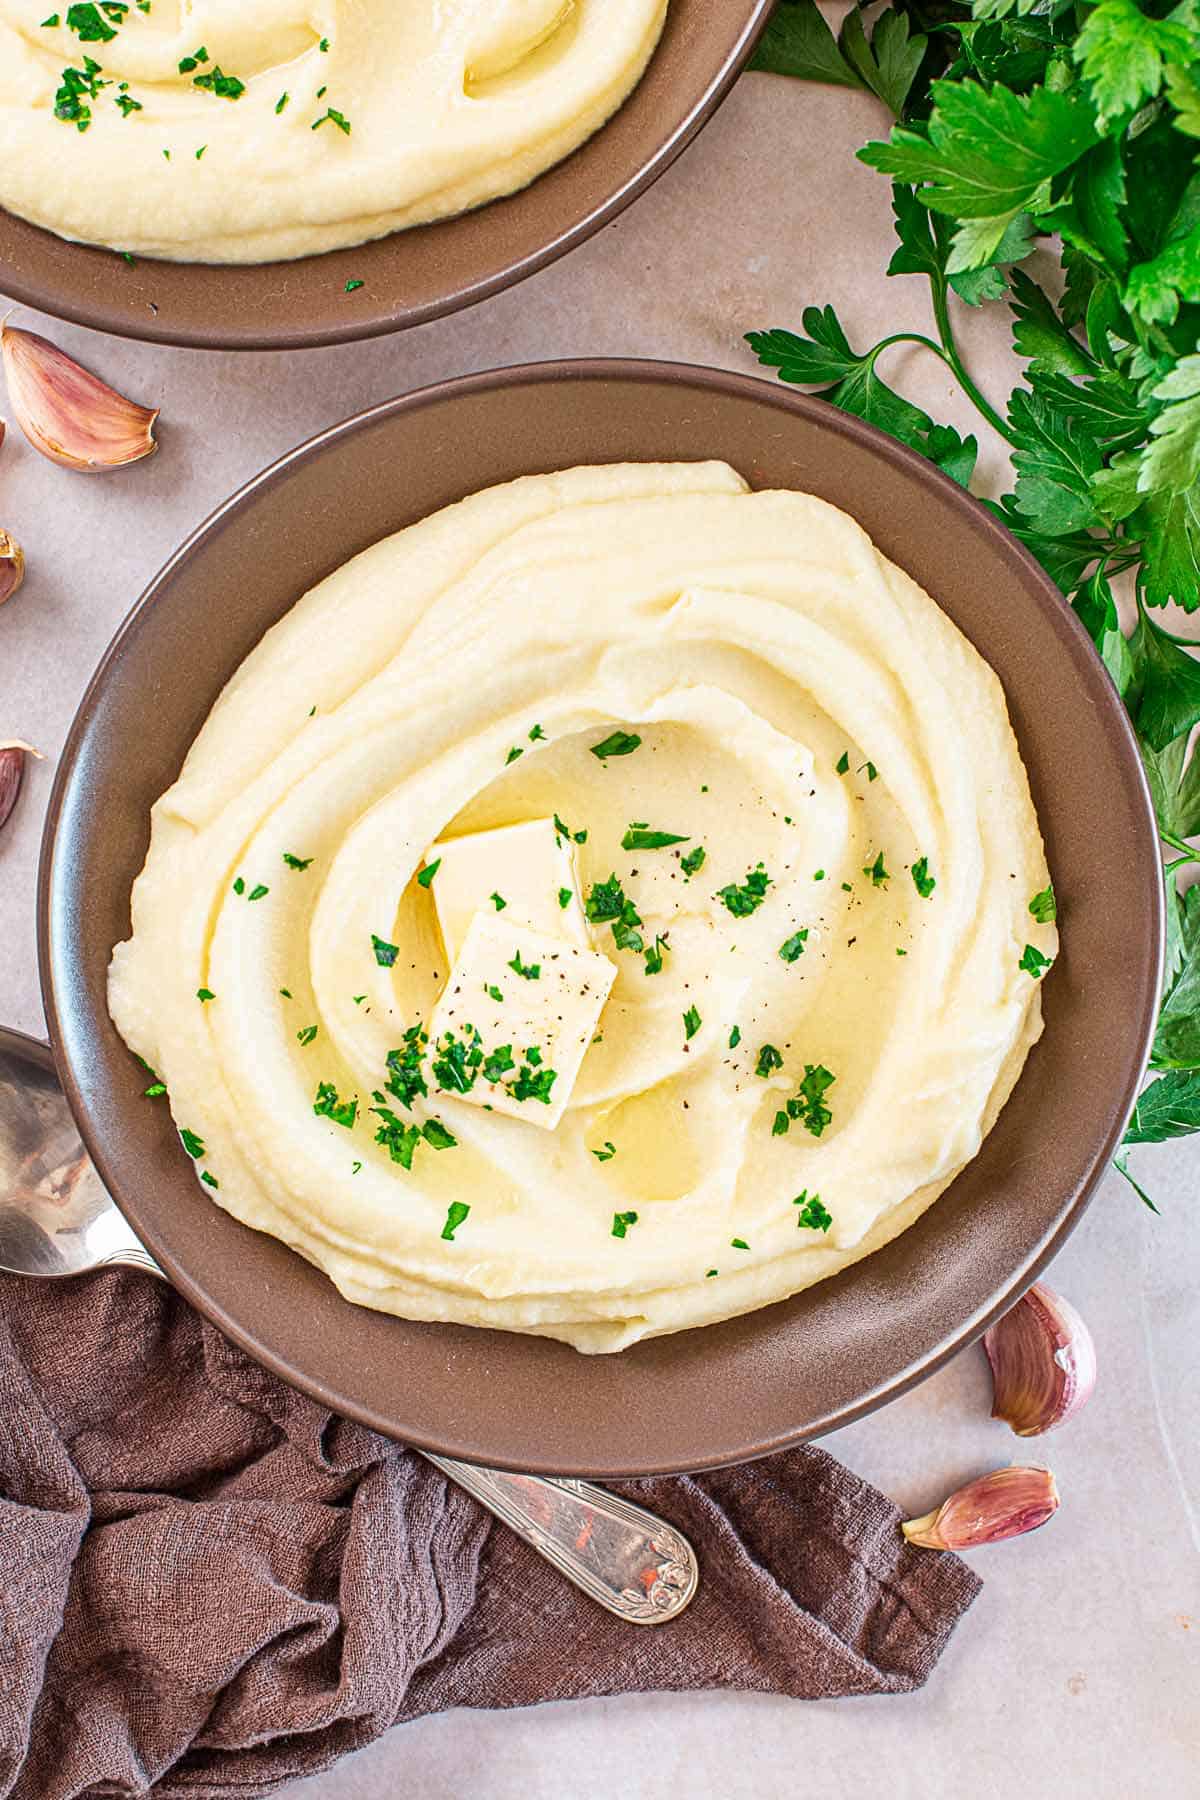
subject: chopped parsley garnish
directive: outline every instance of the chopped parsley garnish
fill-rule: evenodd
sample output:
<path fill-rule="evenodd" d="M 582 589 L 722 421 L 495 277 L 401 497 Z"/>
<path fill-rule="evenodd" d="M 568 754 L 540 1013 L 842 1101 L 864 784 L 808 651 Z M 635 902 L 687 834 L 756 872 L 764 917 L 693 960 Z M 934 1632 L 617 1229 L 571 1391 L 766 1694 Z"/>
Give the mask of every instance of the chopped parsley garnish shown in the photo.
<path fill-rule="evenodd" d="M 407 1170 L 411 1170 L 415 1151 L 422 1135 L 419 1127 L 414 1124 L 405 1124 L 387 1106 L 377 1105 L 370 1109 L 381 1121 L 375 1135 L 375 1142 L 388 1150 L 391 1160 Z"/>
<path fill-rule="evenodd" d="M 742 885 L 730 884 L 718 891 L 717 896 L 735 918 L 749 916 L 762 904 L 768 887 L 773 884 L 760 863 L 755 869 L 748 872 Z"/>
<path fill-rule="evenodd" d="M 442 860 L 439 856 L 433 863 L 425 865 L 416 877 L 418 885 L 427 890 L 429 890 L 441 864 Z"/>
<path fill-rule="evenodd" d="M 536 1069 L 527 1062 L 518 1070 L 517 1077 L 509 1090 L 513 1098 L 522 1102 L 528 1099 L 535 1099 L 547 1104 L 551 1102 L 551 1090 L 557 1078 L 557 1070 L 541 1068 Z M 527 1056 L 532 1056 L 532 1052 L 527 1052 Z"/>
<path fill-rule="evenodd" d="M 214 65 L 213 69 L 195 77 L 192 84 L 195 88 L 213 92 L 215 96 L 233 101 L 241 97 L 246 90 L 244 83 L 237 77 L 225 74 L 218 65 Z"/>
<path fill-rule="evenodd" d="M 758 1054 L 755 1067 L 755 1074 L 760 1077 L 766 1078 L 783 1066 L 783 1058 L 777 1048 L 768 1043 L 761 1047 Z"/>
<path fill-rule="evenodd" d="M 167 1092 L 166 1084 L 156 1077 L 147 1087 L 143 1092 L 143 1097 L 154 1098 L 164 1096 Z"/>
<path fill-rule="evenodd" d="M 302 1046 L 306 1047 L 316 1040 L 318 1033 L 318 1026 L 314 1024 L 303 1028 L 296 1033 L 297 1040 Z"/>
<path fill-rule="evenodd" d="M 702 846 L 698 846 L 681 857 L 680 865 L 685 877 L 689 879 L 699 871 L 706 859 L 706 849 Z"/>
<path fill-rule="evenodd" d="M 584 829 L 573 832 L 556 812 L 553 816 L 553 822 L 556 838 L 560 845 L 564 841 L 572 841 L 580 845 L 587 843 L 588 831 Z"/>
<path fill-rule="evenodd" d="M 637 733 L 628 733 L 617 729 L 599 743 L 590 747 L 591 753 L 602 761 L 612 757 L 626 756 L 637 750 L 643 741 Z"/>
<path fill-rule="evenodd" d="M 1036 980 L 1040 979 L 1050 967 L 1054 959 L 1046 956 L 1032 945 L 1027 943 L 1017 966 Z"/>
<path fill-rule="evenodd" d="M 531 742 L 541 741 L 545 741 L 545 734 L 541 724 L 535 724 L 528 733 L 528 737 Z"/>
<path fill-rule="evenodd" d="M 525 964 L 518 949 L 514 957 L 507 964 L 517 975 L 529 980 L 536 980 L 540 978 L 541 971 L 540 964 Z"/>
<path fill-rule="evenodd" d="M 661 936 L 656 935 L 653 944 L 645 949 L 645 968 L 644 973 L 649 976 L 660 973 L 664 965 L 664 956 L 669 947 Z"/>
<path fill-rule="evenodd" d="M 794 963 L 804 951 L 805 944 L 809 934 L 809 928 L 801 928 L 794 933 L 780 946 L 779 955 L 787 963 Z"/>
<path fill-rule="evenodd" d="M 734 1238 L 730 1240 L 731 1247 L 742 1250 L 749 1250 L 750 1247 L 746 1241 L 740 1238 Z"/>
<path fill-rule="evenodd" d="M 455 1233 L 459 1226 L 463 1224 L 469 1215 L 471 1209 L 467 1203 L 456 1201 L 451 1203 L 448 1209 L 446 1220 L 440 1235 L 443 1240 L 454 1242 Z"/>
<path fill-rule="evenodd" d="M 203 158 L 208 146 L 204 145 L 199 147 L 198 147 L 195 153 L 195 160 L 199 161 Z"/>
<path fill-rule="evenodd" d="M 60 121 L 74 124 L 81 133 L 89 128 L 93 116 L 86 100 L 97 98 L 101 90 L 112 83 L 100 78 L 100 64 L 85 55 L 83 69 L 68 67 L 62 71 L 61 84 L 55 94 L 54 116 Z"/>
<path fill-rule="evenodd" d="M 322 38 L 319 42 L 318 48 L 321 53 L 328 53 L 330 46 L 330 40 L 327 38 Z"/>
<path fill-rule="evenodd" d="M 1038 924 L 1046 924 L 1055 921 L 1057 916 L 1057 902 L 1052 882 L 1044 889 L 1035 894 L 1029 904 L 1028 910 Z"/>
<path fill-rule="evenodd" d="M 644 949 L 644 941 L 639 930 L 642 920 L 632 901 L 628 899 L 618 878 L 613 872 L 608 879 L 594 884 L 585 901 L 586 917 L 593 923 L 611 923 L 614 940 L 617 950 L 628 949 L 640 954 Z"/>
<path fill-rule="evenodd" d="M 625 851 L 665 848 L 688 840 L 688 835 L 650 829 L 642 823 L 631 823 L 622 838 L 621 846 Z"/>
<path fill-rule="evenodd" d="M 505 760 L 506 766 L 510 765 L 524 755 L 524 751 L 523 747 L 514 746 L 509 749 Z"/>
<path fill-rule="evenodd" d="M 278 989 L 280 996 L 290 999 L 293 997 L 290 990 L 283 988 Z"/>
<path fill-rule="evenodd" d="M 411 1109 L 412 1101 L 428 1092 L 421 1065 L 428 1039 L 422 1026 L 419 1022 L 404 1033 L 403 1047 L 388 1052 L 386 1062 L 389 1073 L 385 1086 L 405 1107 Z"/>
<path fill-rule="evenodd" d="M 202 64 L 211 60 L 206 48 L 202 46 L 196 52 L 181 59 L 178 64 L 178 71 L 182 74 L 191 73 Z"/>
<path fill-rule="evenodd" d="M 41 28 L 57 28 L 60 24 L 60 15 L 57 13 L 53 13 L 41 22 Z"/>
<path fill-rule="evenodd" d="M 425 1121 L 421 1128 L 421 1135 L 428 1144 L 435 1149 L 442 1150 L 457 1146 L 458 1141 L 440 1120 L 431 1117 Z"/>
<path fill-rule="evenodd" d="M 268 895 L 269 891 L 269 887 L 263 884 L 258 884 L 251 889 L 247 896 L 248 902 L 255 902 Z"/>
<path fill-rule="evenodd" d="M 496 984 L 484 984 L 484 991 L 498 1004 L 502 1004 L 504 999 L 503 991 Z"/>
<path fill-rule="evenodd" d="M 789 1121 L 798 1119 L 813 1136 L 820 1137 L 833 1118 L 831 1112 L 824 1102 L 824 1095 L 837 1079 L 824 1065 L 806 1065 L 804 1077 L 799 1086 L 798 1094 L 786 1102 L 786 1115 Z"/>
<path fill-rule="evenodd" d="M 283 861 L 288 868 L 295 871 L 305 871 L 312 863 L 314 858 L 300 858 L 291 853 L 283 852 Z"/>
<path fill-rule="evenodd" d="M 832 1216 L 822 1203 L 819 1195 L 815 1193 L 810 1197 L 804 1189 L 792 1202 L 801 1208 L 798 1218 L 798 1228 L 827 1232 L 832 1224 Z"/>
<path fill-rule="evenodd" d="M 701 1016 L 694 1005 L 688 1008 L 682 1016 L 686 1035 L 688 1042 L 698 1032 L 702 1023 Z"/>
<path fill-rule="evenodd" d="M 362 1162 L 359 1160 L 352 1161 L 352 1174 L 355 1175 L 360 1172 L 363 1166 Z"/>
<path fill-rule="evenodd" d="M 202 1003 L 206 1003 L 216 998 L 214 992 L 205 987 L 200 987 L 197 991 L 196 996 Z"/>
<path fill-rule="evenodd" d="M 874 782 L 878 776 L 878 771 L 876 767 L 872 762 L 869 761 L 864 765 L 866 770 L 869 782 Z"/>
<path fill-rule="evenodd" d="M 842 891 L 849 893 L 853 892 L 852 884 L 848 882 L 842 882 L 841 887 Z"/>
<path fill-rule="evenodd" d="M 275 106 L 275 111 L 276 115 L 281 114 L 289 102 L 289 93 L 285 91 L 280 97 Z"/>
<path fill-rule="evenodd" d="M 628 1228 L 638 1222 L 638 1214 L 632 1210 L 627 1212 L 614 1213 L 611 1236 L 621 1239 L 626 1237 Z"/>
<path fill-rule="evenodd" d="M 835 766 L 836 771 L 839 775 L 843 775 L 847 773 L 850 765 L 848 752 L 844 751 Z"/>
<path fill-rule="evenodd" d="M 468 1027 L 472 1037 L 459 1039 L 453 1032 L 447 1032 L 435 1047 L 436 1055 L 431 1068 L 437 1085 L 441 1090 L 468 1093 L 474 1085 L 484 1056 L 478 1032 Z"/>
<path fill-rule="evenodd" d="M 741 1036 L 740 1027 L 735 1024 L 730 1033 L 728 1044 L 729 1048 L 733 1049 L 737 1048 L 741 1041 Z"/>
<path fill-rule="evenodd" d="M 496 911 L 498 912 L 505 909 L 507 905 L 506 900 L 497 892 L 493 892 L 490 897 Z"/>
<path fill-rule="evenodd" d="M 194 1160 L 198 1160 L 204 1157 L 206 1153 L 205 1144 L 199 1136 L 188 1128 L 182 1128 L 179 1133 L 182 1144 L 188 1155 Z"/>
<path fill-rule="evenodd" d="M 67 9 L 66 24 L 83 42 L 109 42 L 117 36 L 116 30 L 102 16 L 101 8 L 95 4 L 73 4 Z M 119 24 L 129 8 L 125 5 L 114 5 L 103 9 L 111 18 L 115 17 Z"/>
<path fill-rule="evenodd" d="M 348 294 L 355 292 L 364 287 L 365 283 L 363 279 L 359 278 L 352 278 L 345 283 L 344 292 Z"/>
<path fill-rule="evenodd" d="M 706 1271 L 706 1279 L 716 1277 L 719 1273 L 719 1269 L 713 1268 Z"/>
<path fill-rule="evenodd" d="M 558 891 L 557 899 L 560 909 L 566 909 L 570 904 L 573 897 L 573 889 L 566 887 L 561 887 Z"/>
<path fill-rule="evenodd" d="M 143 109 L 143 104 L 124 92 L 120 92 L 115 98 L 115 104 L 121 112 L 126 119 L 135 112 Z M 197 152 L 198 158 L 203 152 Z"/>
<path fill-rule="evenodd" d="M 500 1083 L 504 1075 L 512 1071 L 516 1066 L 511 1044 L 504 1044 L 489 1052 L 482 1064 L 481 1071 L 484 1079 L 494 1085 Z"/>
<path fill-rule="evenodd" d="M 772 1127 L 772 1136 L 778 1136 L 785 1135 L 790 1129 L 790 1120 L 788 1114 L 785 1110 L 778 1110 L 775 1115 Z"/>
<path fill-rule="evenodd" d="M 220 1185 L 219 1180 L 208 1171 L 204 1169 L 200 1176 L 201 1181 L 215 1190 L 219 1190 Z"/>
<path fill-rule="evenodd" d="M 358 1101 L 356 1096 L 345 1102 L 341 1102 L 335 1085 L 323 1081 L 318 1086 L 313 1110 L 316 1115 L 327 1117 L 333 1122 L 347 1129 L 352 1129 L 356 1122 Z"/>
<path fill-rule="evenodd" d="M 936 886 L 936 880 L 930 875 L 927 857 L 923 856 L 913 863 L 911 867 L 911 873 L 914 885 L 920 897 L 925 898 L 930 897 Z"/>
<path fill-rule="evenodd" d="M 826 873 L 824 869 L 819 869 L 814 872 L 813 879 L 815 881 L 820 881 L 825 879 L 825 875 Z"/>
<path fill-rule="evenodd" d="M 399 947 L 371 933 L 371 940 L 376 962 L 379 966 L 387 968 L 393 967 L 399 954 Z"/>
<path fill-rule="evenodd" d="M 605 1141 L 603 1147 L 592 1151 L 593 1156 L 600 1162 L 605 1162 L 615 1157 L 616 1153 L 616 1146 L 610 1141 Z"/>
<path fill-rule="evenodd" d="M 883 852 L 880 851 L 872 863 L 863 867 L 863 874 L 870 878 L 874 886 L 878 887 L 890 880 L 890 875 L 885 866 Z"/>
<path fill-rule="evenodd" d="M 351 132 L 351 124 L 344 114 L 332 108 L 328 108 L 324 114 L 312 123 L 311 129 L 315 131 L 324 124 L 328 122 L 333 124 L 344 134 L 348 136 Z"/>

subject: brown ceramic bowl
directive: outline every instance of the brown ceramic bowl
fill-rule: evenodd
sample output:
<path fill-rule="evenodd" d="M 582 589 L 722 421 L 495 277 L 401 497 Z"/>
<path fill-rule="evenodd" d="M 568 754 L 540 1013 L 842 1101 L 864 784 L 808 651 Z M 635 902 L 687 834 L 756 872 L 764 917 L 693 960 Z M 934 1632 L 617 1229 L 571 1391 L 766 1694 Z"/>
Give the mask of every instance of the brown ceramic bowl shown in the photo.
<path fill-rule="evenodd" d="M 13 299 L 82 325 L 132 338 L 197 348 L 297 349 L 352 341 L 428 322 L 508 287 L 577 245 L 614 217 L 665 170 L 719 105 L 748 59 L 775 0 L 670 0 L 666 27 L 646 75 L 622 108 L 596 136 L 522 192 L 462 216 L 393 235 L 362 246 L 283 263 L 231 266 L 140 260 L 131 267 L 112 251 L 74 244 L 0 210 L 0 288 Z M 364 283 L 352 295 L 345 292 L 348 279 Z"/>
<path fill-rule="evenodd" d="M 1162 901 L 1154 817 L 1127 717 L 1082 628 L 1047 577 L 985 509 L 916 455 L 857 420 L 761 380 L 664 363 L 552 363 L 470 377 L 384 404 L 316 438 L 249 484 L 192 536 L 153 582 L 110 648 L 83 701 L 59 766 L 42 856 L 40 930 L 43 990 L 60 1072 L 83 1136 L 114 1196 L 181 1292 L 254 1357 L 335 1409 L 428 1449 L 527 1470 L 609 1476 L 717 1465 L 762 1454 L 842 1425 L 923 1378 L 1012 1304 L 1067 1236 L 1118 1143 L 1145 1065 L 1160 978 Z M 1062 952 L 1045 985 L 1046 1031 L 979 1156 L 917 1224 L 880 1252 L 797 1297 L 723 1324 L 643 1342 L 615 1356 L 585 1357 L 557 1341 L 399 1320 L 347 1304 L 323 1275 L 273 1239 L 250 1232 L 201 1196 L 166 1111 L 141 1099 L 144 1077 L 107 1018 L 104 981 L 112 945 L 128 934 L 130 886 L 145 857 L 150 805 L 168 785 L 222 686 L 263 633 L 306 589 L 365 546 L 471 491 L 514 477 L 584 462 L 727 458 L 756 485 L 808 489 L 846 509 L 936 598 L 1000 675 L 1029 774 L 1061 903 Z"/>

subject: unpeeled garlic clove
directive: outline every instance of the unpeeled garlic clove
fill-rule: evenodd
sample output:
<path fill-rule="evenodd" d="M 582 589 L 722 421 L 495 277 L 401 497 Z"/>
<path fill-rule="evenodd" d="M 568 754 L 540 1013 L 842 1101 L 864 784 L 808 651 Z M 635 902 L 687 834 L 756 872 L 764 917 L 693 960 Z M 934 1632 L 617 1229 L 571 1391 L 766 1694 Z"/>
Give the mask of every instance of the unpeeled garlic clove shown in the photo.
<path fill-rule="evenodd" d="M 18 740 L 0 741 L 0 830 L 4 827 L 15 806 L 22 780 L 26 754 L 41 759 L 41 754 L 33 746 Z"/>
<path fill-rule="evenodd" d="M 11 598 L 22 584 L 25 568 L 24 554 L 18 541 L 6 532 L 0 529 L 0 604 Z"/>
<path fill-rule="evenodd" d="M 38 334 L 6 326 L 0 332 L 0 345 L 12 408 L 26 437 L 39 452 L 62 466 L 86 473 L 120 467 L 144 458 L 157 449 L 152 430 L 159 413 L 128 400 Z"/>
<path fill-rule="evenodd" d="M 911 1543 L 934 1549 L 963 1550 L 1021 1535 L 1044 1525 L 1061 1504 L 1052 1472 L 1042 1468 L 1014 1466 L 993 1471 L 959 1489 L 930 1514 L 902 1523 L 902 1532 Z"/>
<path fill-rule="evenodd" d="M 994 1385 L 992 1417 L 1005 1420 L 1019 1437 L 1038 1435 L 1066 1421 L 1084 1406 L 1094 1390 L 1097 1368 L 1095 1346 L 1087 1326 L 1072 1305 L 1044 1283 L 1038 1283 L 984 1336 L 984 1345 L 992 1369 Z"/>

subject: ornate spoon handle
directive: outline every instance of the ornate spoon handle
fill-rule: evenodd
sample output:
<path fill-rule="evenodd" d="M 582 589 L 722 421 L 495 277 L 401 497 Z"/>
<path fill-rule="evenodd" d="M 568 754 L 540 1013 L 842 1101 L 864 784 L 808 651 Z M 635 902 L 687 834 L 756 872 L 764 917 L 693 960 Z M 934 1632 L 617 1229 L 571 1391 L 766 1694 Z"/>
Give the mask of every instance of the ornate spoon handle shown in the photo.
<path fill-rule="evenodd" d="M 504 1522 L 595 1601 L 631 1624 L 654 1625 L 669 1622 L 685 1609 L 697 1591 L 699 1572 L 694 1549 L 682 1534 L 651 1513 L 591 1484 L 567 1478 L 550 1479 L 483 1468 L 427 1453 L 428 1459 Z"/>

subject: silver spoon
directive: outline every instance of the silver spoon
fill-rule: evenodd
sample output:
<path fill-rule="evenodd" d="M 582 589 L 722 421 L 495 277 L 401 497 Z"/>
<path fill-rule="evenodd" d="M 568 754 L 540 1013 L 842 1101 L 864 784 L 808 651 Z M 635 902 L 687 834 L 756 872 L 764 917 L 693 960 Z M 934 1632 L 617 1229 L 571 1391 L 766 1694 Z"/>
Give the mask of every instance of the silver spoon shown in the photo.
<path fill-rule="evenodd" d="M 48 1047 L 0 1027 L 0 1269 L 19 1275 L 60 1278 L 122 1264 L 167 1279 L 115 1206 L 86 1153 L 56 1077 Z M 507 1524 L 587 1595 L 631 1624 L 654 1625 L 670 1621 L 686 1608 L 698 1587 L 698 1564 L 692 1547 L 678 1531 L 649 1512 L 583 1481 L 512 1474 L 425 1453 L 441 1470 Z"/>

